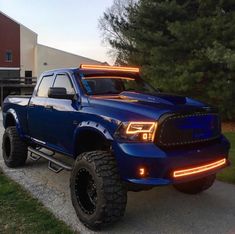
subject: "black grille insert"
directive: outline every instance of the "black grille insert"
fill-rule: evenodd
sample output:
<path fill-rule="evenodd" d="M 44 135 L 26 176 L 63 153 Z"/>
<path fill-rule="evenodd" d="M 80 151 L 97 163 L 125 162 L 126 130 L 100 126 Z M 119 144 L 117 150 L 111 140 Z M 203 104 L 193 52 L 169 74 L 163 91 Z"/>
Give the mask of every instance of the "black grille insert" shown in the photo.
<path fill-rule="evenodd" d="M 157 131 L 156 136 L 156 143 L 159 145 L 169 147 L 174 146 L 187 145 L 196 143 L 205 142 L 211 141 L 220 137 L 221 133 L 220 120 L 218 114 L 210 113 L 198 113 L 196 114 L 179 114 L 171 115 L 167 117 L 161 122 L 161 118 Z"/>

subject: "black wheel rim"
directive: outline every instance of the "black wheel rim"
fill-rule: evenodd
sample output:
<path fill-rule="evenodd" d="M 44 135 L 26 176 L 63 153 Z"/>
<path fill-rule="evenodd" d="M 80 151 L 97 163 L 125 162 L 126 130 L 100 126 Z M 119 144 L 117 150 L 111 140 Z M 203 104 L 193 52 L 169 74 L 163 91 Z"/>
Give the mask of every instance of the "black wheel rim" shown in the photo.
<path fill-rule="evenodd" d="M 94 213 L 96 209 L 97 199 L 97 191 L 95 182 L 90 172 L 84 168 L 81 168 L 78 172 L 76 177 L 75 184 L 75 190 L 76 196 L 78 203 L 81 208 L 83 212 L 90 215 Z"/>
<path fill-rule="evenodd" d="M 5 155 L 8 159 L 10 156 L 11 151 L 11 147 L 10 138 L 8 137 L 6 137 L 4 141 L 4 147 Z"/>

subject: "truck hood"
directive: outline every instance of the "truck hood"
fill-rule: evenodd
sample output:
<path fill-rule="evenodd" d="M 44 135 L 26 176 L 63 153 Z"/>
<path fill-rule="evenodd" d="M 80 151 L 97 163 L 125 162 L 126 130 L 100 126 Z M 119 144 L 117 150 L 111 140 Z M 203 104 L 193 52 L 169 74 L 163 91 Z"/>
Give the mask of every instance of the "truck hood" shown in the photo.
<path fill-rule="evenodd" d="M 118 95 L 114 95 L 106 96 L 102 95 L 92 96 L 89 99 L 90 105 L 95 107 L 96 112 L 98 111 L 99 114 L 117 119 L 121 121 L 140 121 L 159 120 L 160 116 L 166 113 L 183 112 L 198 112 L 211 111 L 213 108 L 199 101 L 190 98 L 177 95 L 172 95 L 164 93 L 160 93 L 152 94 L 136 92 L 123 92 Z"/>

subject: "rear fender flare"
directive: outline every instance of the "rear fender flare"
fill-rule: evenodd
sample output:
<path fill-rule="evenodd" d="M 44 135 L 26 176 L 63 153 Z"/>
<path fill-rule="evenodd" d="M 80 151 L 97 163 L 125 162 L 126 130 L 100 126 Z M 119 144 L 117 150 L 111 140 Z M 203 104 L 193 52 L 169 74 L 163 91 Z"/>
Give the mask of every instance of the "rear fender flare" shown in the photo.
<path fill-rule="evenodd" d="M 9 115 L 10 115 L 14 118 L 17 131 L 20 137 L 23 138 L 24 134 L 23 135 L 22 129 L 20 124 L 19 119 L 15 110 L 13 109 L 9 109 L 6 113 L 5 115 L 4 122 L 3 124 L 6 129 L 6 121 Z"/>

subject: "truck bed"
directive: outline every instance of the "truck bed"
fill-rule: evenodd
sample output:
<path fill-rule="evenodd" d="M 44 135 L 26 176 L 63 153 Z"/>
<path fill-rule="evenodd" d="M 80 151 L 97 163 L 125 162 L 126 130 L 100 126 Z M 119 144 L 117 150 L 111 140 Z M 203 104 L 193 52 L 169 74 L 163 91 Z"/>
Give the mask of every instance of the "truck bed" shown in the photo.
<path fill-rule="evenodd" d="M 29 95 L 10 95 L 5 98 L 2 108 L 3 119 L 3 123 L 4 127 L 5 125 L 7 114 L 10 111 L 16 112 L 19 119 L 18 118 L 20 125 L 21 123 L 21 129 L 26 133 L 28 132 L 27 115 L 28 104 L 30 100 L 31 96 Z"/>

